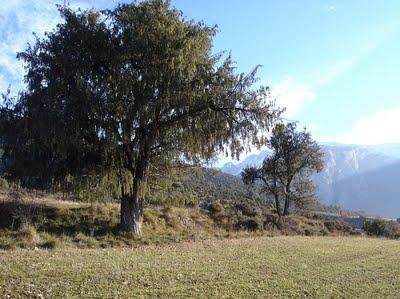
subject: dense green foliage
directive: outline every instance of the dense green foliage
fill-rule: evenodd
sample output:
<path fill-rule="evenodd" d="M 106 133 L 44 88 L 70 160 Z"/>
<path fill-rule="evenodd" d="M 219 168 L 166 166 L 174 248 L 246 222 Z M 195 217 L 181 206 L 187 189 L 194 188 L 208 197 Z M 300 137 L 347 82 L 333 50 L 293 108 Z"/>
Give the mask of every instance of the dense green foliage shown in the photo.
<path fill-rule="evenodd" d="M 228 175 L 216 170 L 205 168 L 191 167 L 187 168 L 174 169 L 170 175 L 162 178 L 151 178 L 148 190 L 146 194 L 146 202 L 152 204 L 166 206 L 184 207 L 185 206 L 196 206 L 216 201 L 225 202 L 229 202 L 232 204 L 245 201 L 260 201 L 260 194 L 255 190 L 251 190 L 244 185 L 238 177 Z"/>
<path fill-rule="evenodd" d="M 200 167 L 180 167 L 170 169 L 165 173 L 150 176 L 145 199 L 147 205 L 167 206 L 176 207 L 193 207 L 203 203 L 208 203 L 217 201 L 234 204 L 244 201 L 251 201 L 256 204 L 265 201 L 261 196 L 257 187 L 249 187 L 244 185 L 240 178 L 213 169 Z M 118 202 L 121 195 L 119 186 L 114 184 L 115 178 L 107 176 L 99 176 L 72 177 L 65 185 L 61 194 L 64 199 L 86 202 L 101 202 L 105 203 L 114 202 Z"/>
<path fill-rule="evenodd" d="M 1 112 L 1 124 L 5 163 L 8 173 L 28 185 L 45 188 L 62 187 L 69 176 L 85 184 L 84 176 L 117 177 L 113 184 L 120 187 L 122 228 L 140 234 L 143 205 L 149 173 L 158 172 L 161 164 L 194 163 L 210 160 L 218 151 L 237 156 L 248 147 L 263 145 L 263 132 L 269 129 L 279 113 L 268 100 L 268 87 L 254 88 L 256 69 L 247 75 L 235 73 L 235 68 L 230 56 L 214 55 L 211 50 L 216 28 L 197 22 L 186 20 L 180 12 L 162 0 L 151 0 L 119 5 L 114 10 L 102 11 L 90 10 L 81 12 L 62 7 L 60 11 L 63 21 L 50 33 L 18 56 L 27 64 L 26 88 L 14 106 L 6 105 Z"/>
<path fill-rule="evenodd" d="M 298 132 L 296 129 L 296 123 L 291 123 L 285 124 L 281 123 L 276 125 L 272 132 L 272 137 L 267 141 L 267 146 L 272 150 L 272 154 L 264 159 L 263 164 L 260 168 L 252 167 L 246 168 L 242 173 L 242 179 L 247 184 L 253 184 L 258 181 L 263 184 L 263 191 L 269 196 L 273 197 L 278 215 L 288 215 L 290 211 L 290 205 L 292 202 L 298 206 L 302 206 L 309 205 L 313 198 L 313 192 L 315 187 L 310 177 L 312 173 L 321 171 L 323 166 L 322 157 L 322 153 L 318 144 L 311 138 L 311 134 L 305 130 Z"/>
<path fill-rule="evenodd" d="M 9 184 L 7 180 L 5 178 L 1 177 L 0 178 L 0 191 L 8 191 L 9 189 Z"/>
<path fill-rule="evenodd" d="M 387 222 L 381 219 L 375 219 L 371 220 L 369 219 L 365 221 L 363 228 L 365 232 L 369 235 L 374 236 L 384 236 L 388 234 L 388 231 Z"/>

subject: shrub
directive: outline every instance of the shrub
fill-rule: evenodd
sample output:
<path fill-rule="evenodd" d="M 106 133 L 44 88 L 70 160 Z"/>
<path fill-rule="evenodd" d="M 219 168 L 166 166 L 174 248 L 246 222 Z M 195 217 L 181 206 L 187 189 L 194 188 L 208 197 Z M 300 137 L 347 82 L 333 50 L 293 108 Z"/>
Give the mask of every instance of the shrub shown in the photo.
<path fill-rule="evenodd" d="M 4 178 L 0 177 L 0 191 L 8 191 L 9 189 L 9 185 L 8 181 Z"/>
<path fill-rule="evenodd" d="M 353 230 L 351 226 L 347 223 L 341 220 L 335 220 L 331 221 L 325 221 L 324 224 L 326 228 L 327 228 L 329 232 L 334 232 L 351 233 Z"/>
<path fill-rule="evenodd" d="M 212 218 L 218 226 L 228 231 L 236 229 L 235 224 L 235 215 L 232 215 L 231 213 L 224 211 L 223 211 L 211 215 Z"/>
<path fill-rule="evenodd" d="M 9 227 L 15 229 L 19 229 L 34 222 L 34 220 L 38 221 L 38 219 L 44 221 L 43 212 L 42 206 L 36 203 L 35 201 L 28 197 L 24 197 L 19 191 L 15 190 L 9 193 L 9 198 L 0 202 L 0 228 Z"/>
<path fill-rule="evenodd" d="M 314 234 L 314 232 L 310 231 L 312 230 L 306 229 L 304 231 L 305 236 L 313 236 Z"/>
<path fill-rule="evenodd" d="M 263 228 L 263 223 L 261 219 L 257 218 L 256 218 L 242 217 L 244 218 L 240 218 L 237 223 L 237 229 L 242 230 L 253 231 L 262 230 Z"/>
<path fill-rule="evenodd" d="M 213 214 L 219 213 L 224 211 L 224 208 L 221 203 L 217 202 L 213 202 L 209 204 L 208 205 L 206 208 L 208 210 Z"/>
<path fill-rule="evenodd" d="M 374 220 L 366 220 L 363 226 L 364 231 L 369 235 L 374 236 L 385 236 L 387 233 L 387 222 L 381 219 L 376 219 Z"/>
<path fill-rule="evenodd" d="M 392 228 L 393 239 L 394 238 L 399 239 L 400 237 L 400 224 L 396 224 L 398 225 L 394 225 Z"/>
<path fill-rule="evenodd" d="M 165 213 L 163 216 L 165 220 L 166 225 L 172 228 L 177 229 L 181 228 L 181 223 L 177 215 L 175 215 L 172 213 Z"/>
<path fill-rule="evenodd" d="M 171 186 L 174 188 L 183 188 L 184 187 L 182 182 L 173 182 Z"/>
<path fill-rule="evenodd" d="M 48 240 L 41 244 L 41 247 L 44 248 L 49 249 L 53 249 L 59 246 L 59 241 L 58 239 L 54 237 L 50 237 Z"/>
<path fill-rule="evenodd" d="M 4 230 L 2 231 L 0 231 L 0 250 L 12 250 L 16 249 L 16 239 L 11 236 Z"/>
<path fill-rule="evenodd" d="M 243 203 L 236 204 L 235 208 L 240 211 L 243 215 L 251 217 L 257 216 L 259 214 L 256 208 L 252 205 L 248 203 L 245 202 Z"/>
<path fill-rule="evenodd" d="M 22 226 L 19 232 L 21 239 L 21 247 L 26 248 L 34 248 L 39 241 L 39 237 L 35 228 L 31 225 L 25 225 L 23 226 Z"/>
<path fill-rule="evenodd" d="M 73 239 L 73 242 L 75 242 L 78 248 L 96 248 L 98 245 L 98 243 L 96 239 L 92 237 L 90 237 L 81 232 L 78 232 Z"/>

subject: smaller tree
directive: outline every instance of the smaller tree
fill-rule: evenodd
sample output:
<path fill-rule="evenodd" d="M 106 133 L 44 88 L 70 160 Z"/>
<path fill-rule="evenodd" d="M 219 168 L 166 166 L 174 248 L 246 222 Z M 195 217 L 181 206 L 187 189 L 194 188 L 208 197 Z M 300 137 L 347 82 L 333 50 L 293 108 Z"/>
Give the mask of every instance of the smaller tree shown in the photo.
<path fill-rule="evenodd" d="M 363 226 L 364 231 L 369 235 L 372 236 L 383 236 L 388 234 L 387 223 L 387 222 L 382 219 L 369 219 L 367 220 L 366 220 Z"/>
<path fill-rule="evenodd" d="M 311 175 L 315 172 L 320 172 L 323 167 L 322 157 L 323 155 L 318 144 L 311 138 L 311 134 L 305 130 L 298 132 L 296 129 L 297 126 L 295 122 L 286 124 L 280 123 L 276 125 L 272 132 L 272 136 L 267 143 L 267 147 L 272 150 L 272 154 L 265 158 L 261 167 L 248 167 L 241 173 L 244 184 L 253 184 L 260 181 L 263 185 L 263 190 L 267 195 L 273 197 L 277 213 L 280 217 L 290 214 L 291 202 L 299 206 L 303 206 L 314 198 L 314 194 L 315 186 L 311 179 Z"/>

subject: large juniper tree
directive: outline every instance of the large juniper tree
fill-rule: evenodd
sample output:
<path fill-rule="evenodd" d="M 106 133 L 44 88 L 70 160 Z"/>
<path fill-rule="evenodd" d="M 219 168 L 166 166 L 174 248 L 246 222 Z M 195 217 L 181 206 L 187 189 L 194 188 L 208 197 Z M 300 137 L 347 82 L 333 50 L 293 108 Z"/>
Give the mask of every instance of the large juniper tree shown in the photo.
<path fill-rule="evenodd" d="M 262 144 L 261 132 L 267 130 L 279 114 L 267 100 L 268 88 L 254 88 L 256 70 L 247 75 L 236 74 L 234 65 L 230 57 L 212 53 L 212 41 L 217 29 L 199 22 L 189 21 L 168 3 L 160 0 L 120 5 L 112 11 L 73 11 L 66 7 L 59 8 L 64 22 L 18 56 L 25 61 L 27 68 L 26 80 L 27 88 L 20 96 L 11 114 L 9 110 L 3 108 L 9 127 L 3 140 L 8 164 L 17 169 L 17 164 L 23 162 L 26 167 L 19 167 L 19 176 L 35 177 L 42 182 L 56 184 L 60 182 L 68 175 L 79 175 L 95 172 L 112 172 L 118 174 L 121 185 L 121 226 L 127 231 L 140 234 L 143 215 L 143 204 L 149 170 L 152 163 L 161 161 L 195 163 L 209 160 L 219 152 L 228 152 L 235 157 L 248 147 Z M 128 177 L 129 183 L 123 183 Z"/>
<path fill-rule="evenodd" d="M 286 124 L 282 123 L 278 123 L 272 131 L 272 135 L 267 144 L 268 148 L 272 151 L 270 155 L 265 158 L 261 167 L 248 167 L 241 173 L 244 183 L 248 184 L 252 184 L 256 182 L 261 182 L 264 192 L 274 200 L 276 211 L 279 216 L 284 216 L 290 214 L 290 208 L 292 203 L 296 204 L 300 206 L 313 199 L 313 193 L 315 186 L 310 177 L 315 172 L 319 172 L 323 169 L 322 153 L 318 144 L 312 138 L 310 133 L 305 130 L 301 131 L 296 131 L 297 125 L 293 122 Z"/>

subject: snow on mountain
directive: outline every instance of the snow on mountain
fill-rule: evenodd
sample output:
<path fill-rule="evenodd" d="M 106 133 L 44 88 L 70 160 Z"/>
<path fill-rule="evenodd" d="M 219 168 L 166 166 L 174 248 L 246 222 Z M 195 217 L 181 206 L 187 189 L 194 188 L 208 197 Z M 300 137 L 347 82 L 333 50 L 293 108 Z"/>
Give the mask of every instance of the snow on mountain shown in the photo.
<path fill-rule="evenodd" d="M 327 204 L 339 205 L 356 210 L 363 210 L 372 214 L 378 214 L 385 216 L 400 217 L 400 144 L 378 145 L 371 146 L 349 145 L 329 143 L 322 143 L 321 147 L 324 153 L 324 168 L 322 172 L 314 175 L 313 179 L 318 187 L 317 195 L 322 203 Z M 267 155 L 269 151 L 265 150 L 257 154 L 249 156 L 239 163 L 227 163 L 220 169 L 224 172 L 235 175 L 239 175 L 242 170 L 247 166 L 259 166 Z"/>
<path fill-rule="evenodd" d="M 247 157 L 241 162 L 236 163 L 230 162 L 227 163 L 222 166 L 220 170 L 223 172 L 233 175 L 240 175 L 241 172 L 245 167 L 250 166 L 258 166 L 262 164 L 263 159 L 267 156 L 269 151 L 267 150 L 263 150 L 258 153 L 259 154 L 254 154 L 250 155 Z"/>

